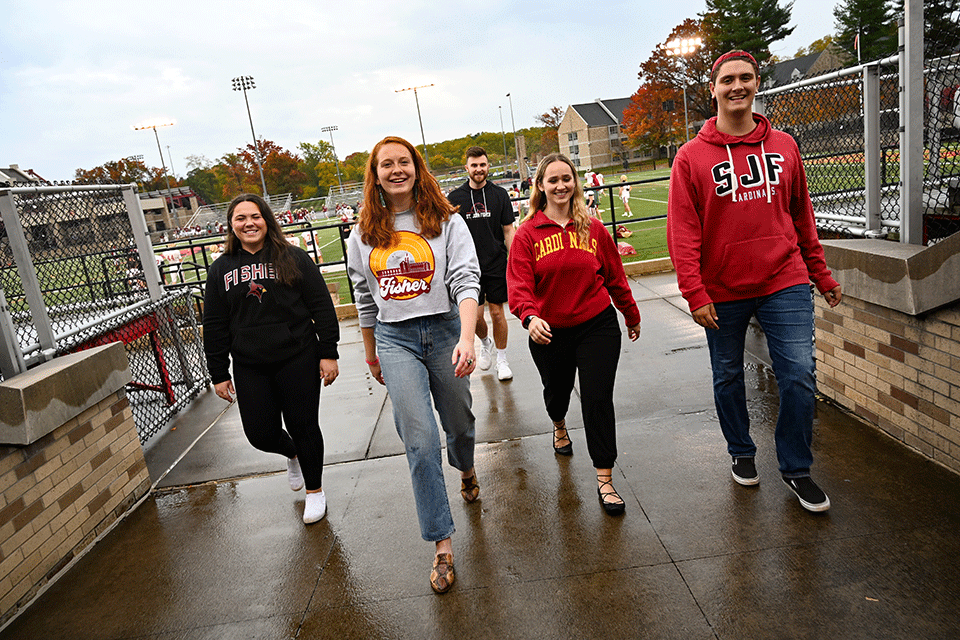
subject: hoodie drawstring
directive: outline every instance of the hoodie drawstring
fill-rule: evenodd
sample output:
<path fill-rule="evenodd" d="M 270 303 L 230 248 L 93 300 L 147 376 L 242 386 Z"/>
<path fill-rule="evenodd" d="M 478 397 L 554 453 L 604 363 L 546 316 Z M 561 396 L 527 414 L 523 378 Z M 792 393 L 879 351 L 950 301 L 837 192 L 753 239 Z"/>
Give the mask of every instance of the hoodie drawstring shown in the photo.
<path fill-rule="evenodd" d="M 765 149 L 763 141 L 760 142 L 761 150 L 760 166 L 764 180 L 766 195 L 766 200 L 768 204 L 772 202 L 771 191 L 771 187 L 768 173 L 765 167 Z M 729 144 L 725 145 L 730 166 L 732 181 L 732 193 L 731 195 L 733 203 L 737 201 L 736 195 L 738 183 L 738 179 L 735 172 L 731 149 Z"/>
<path fill-rule="evenodd" d="M 730 164 L 730 168 L 732 180 L 732 201 L 736 203 L 736 195 L 738 183 L 738 179 L 735 172 L 733 160 L 731 150 L 729 144 L 725 145 L 728 157 L 728 160 Z"/>

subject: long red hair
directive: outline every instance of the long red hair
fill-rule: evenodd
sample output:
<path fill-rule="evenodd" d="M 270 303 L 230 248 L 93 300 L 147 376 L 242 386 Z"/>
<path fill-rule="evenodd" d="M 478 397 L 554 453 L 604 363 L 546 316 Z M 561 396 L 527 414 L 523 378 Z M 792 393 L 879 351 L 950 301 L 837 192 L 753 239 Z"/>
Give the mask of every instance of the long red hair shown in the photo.
<path fill-rule="evenodd" d="M 414 211 L 420 234 L 429 239 L 440 235 L 443 225 L 456 210 L 445 197 L 437 181 L 428 171 L 422 157 L 414 146 L 406 140 L 395 136 L 387 136 L 375 145 L 370 154 L 365 173 L 364 188 L 364 203 L 359 215 L 358 225 L 361 232 L 361 240 L 369 246 L 377 248 L 387 248 L 397 243 L 398 235 L 394 227 L 395 215 L 387 207 L 382 191 L 377 183 L 377 168 L 379 151 L 387 144 L 399 144 L 406 148 L 410 154 L 414 164 L 416 175 L 413 189 Z"/>

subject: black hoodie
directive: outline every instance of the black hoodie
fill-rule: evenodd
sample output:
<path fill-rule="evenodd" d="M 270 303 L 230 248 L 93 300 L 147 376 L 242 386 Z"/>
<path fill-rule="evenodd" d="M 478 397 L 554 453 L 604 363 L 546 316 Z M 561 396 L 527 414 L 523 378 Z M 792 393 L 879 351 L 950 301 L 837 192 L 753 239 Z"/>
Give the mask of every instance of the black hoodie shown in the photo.
<path fill-rule="evenodd" d="M 247 365 L 279 362 L 290 358 L 307 348 L 317 348 L 320 359 L 338 359 L 339 323 L 325 282 L 317 267 L 306 252 L 296 247 L 291 247 L 301 277 L 294 287 L 279 284 L 274 279 L 275 273 L 265 247 L 253 255 L 241 248 L 236 254 L 223 254 L 209 269 L 204 298 L 203 337 L 208 369 L 214 384 L 229 380 L 229 359 Z"/>

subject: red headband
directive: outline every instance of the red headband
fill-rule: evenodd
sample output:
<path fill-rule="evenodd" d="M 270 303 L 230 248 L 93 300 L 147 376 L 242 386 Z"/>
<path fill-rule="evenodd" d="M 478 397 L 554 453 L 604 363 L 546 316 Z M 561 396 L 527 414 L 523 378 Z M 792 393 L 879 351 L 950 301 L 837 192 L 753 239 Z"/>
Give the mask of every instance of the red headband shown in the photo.
<path fill-rule="evenodd" d="M 755 68 L 759 69 L 759 66 L 753 56 L 747 52 L 738 50 L 734 50 L 721 55 L 714 63 L 711 70 L 711 74 L 724 62 L 732 58 L 748 58 Z"/>

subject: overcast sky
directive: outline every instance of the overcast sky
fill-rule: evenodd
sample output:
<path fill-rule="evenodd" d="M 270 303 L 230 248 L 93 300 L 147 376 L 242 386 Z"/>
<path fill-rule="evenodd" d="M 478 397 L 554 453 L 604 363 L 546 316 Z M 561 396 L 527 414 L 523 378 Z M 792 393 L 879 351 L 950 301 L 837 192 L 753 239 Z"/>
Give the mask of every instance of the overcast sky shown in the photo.
<path fill-rule="evenodd" d="M 253 75 L 257 87 L 248 94 L 256 134 L 294 152 L 300 142 L 331 141 L 321 127 L 337 125 L 334 141 L 339 157 L 369 149 L 385 135 L 399 135 L 419 144 L 421 138 L 413 92 L 394 90 L 434 83 L 418 92 L 424 132 L 428 143 L 501 128 L 512 131 L 511 112 L 517 129 L 537 125 L 533 117 L 551 107 L 631 95 L 638 88 L 638 67 L 675 26 L 705 10 L 705 0 L 488 1 L 290 0 L 167 0 L 163 2 L 36 0 L 7 7 L 0 29 L 0 165 L 18 164 L 50 180 L 70 180 L 76 171 L 140 153 L 149 166 L 161 165 L 153 131 L 135 131 L 130 126 L 153 119 L 172 119 L 176 125 L 158 129 L 165 160 L 181 178 L 186 172 L 186 156 L 197 154 L 213 160 L 252 141 L 242 93 L 231 90 L 232 77 Z M 797 49 L 833 32 L 833 0 L 796 0 L 791 23 L 797 30 L 772 48 L 775 55 L 790 58 Z"/>

